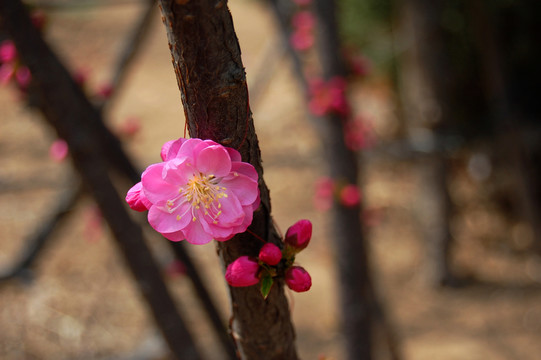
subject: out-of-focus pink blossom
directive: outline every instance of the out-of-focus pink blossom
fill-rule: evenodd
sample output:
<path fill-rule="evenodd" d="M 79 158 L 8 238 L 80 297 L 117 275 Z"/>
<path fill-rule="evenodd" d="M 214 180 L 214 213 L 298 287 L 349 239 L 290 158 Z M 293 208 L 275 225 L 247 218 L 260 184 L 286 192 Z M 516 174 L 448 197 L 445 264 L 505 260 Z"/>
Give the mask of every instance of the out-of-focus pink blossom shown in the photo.
<path fill-rule="evenodd" d="M 334 190 L 335 185 L 333 180 L 327 177 L 322 177 L 316 181 L 315 186 L 315 192 L 313 200 L 315 208 L 322 211 L 327 211 L 332 207 Z"/>
<path fill-rule="evenodd" d="M 0 84 L 2 85 L 6 85 L 10 82 L 14 75 L 15 71 L 15 67 L 13 63 L 9 62 L 10 63 L 4 63 L 0 65 Z"/>
<path fill-rule="evenodd" d="M 242 162 L 239 151 L 228 148 L 209 140 L 193 139 L 180 139 L 173 142 L 167 142 L 162 149 L 161 154 L 164 162 L 151 165 L 143 172 L 141 182 L 144 195 L 151 204 L 149 208 L 148 221 L 153 228 L 171 241 L 179 241 L 185 239 L 192 244 L 204 244 L 213 240 L 224 241 L 239 233 L 244 232 L 252 222 L 253 214 L 260 202 L 258 184 L 258 174 L 252 165 Z"/>
<path fill-rule="evenodd" d="M 373 139 L 372 134 L 370 130 L 364 121 L 360 119 L 355 119 L 354 121 L 350 121 L 345 124 L 344 129 L 344 137 L 346 145 L 350 150 L 355 151 L 368 148 L 373 145 Z"/>
<path fill-rule="evenodd" d="M 15 74 L 15 78 L 19 86 L 23 89 L 25 89 L 29 84 L 32 78 L 30 70 L 25 66 L 19 66 L 17 69 Z"/>
<path fill-rule="evenodd" d="M 327 82 L 318 78 L 310 80 L 309 85 L 309 95 L 310 93 L 309 109 L 315 116 L 323 116 L 332 112 L 342 116 L 347 116 L 350 112 L 350 107 L 346 95 L 347 82 L 341 77 L 333 77 Z"/>
<path fill-rule="evenodd" d="M 17 51 L 15 45 L 12 40 L 4 40 L 0 45 L 0 62 L 5 63 L 14 62 L 17 56 Z"/>
<path fill-rule="evenodd" d="M 122 122 L 118 128 L 118 133 L 122 136 L 128 137 L 132 137 L 135 135 L 140 131 L 141 127 L 141 123 L 139 119 L 135 117 L 127 117 L 124 122 Z"/>
<path fill-rule="evenodd" d="M 64 160 L 67 156 L 69 152 L 69 149 L 67 144 L 65 140 L 59 139 L 58 139 L 53 142 L 49 148 L 49 154 L 50 158 L 57 162 L 60 162 Z"/>
<path fill-rule="evenodd" d="M 114 89 L 112 85 L 110 84 L 104 84 L 100 86 L 96 92 L 96 93 L 99 97 L 103 99 L 107 99 L 113 95 Z"/>
<path fill-rule="evenodd" d="M 148 210 L 152 205 L 149 200 L 145 196 L 142 190 L 142 186 L 141 181 L 132 187 L 128 192 L 126 196 L 126 201 L 130 207 L 132 209 L 140 212 Z"/>
<path fill-rule="evenodd" d="M 311 278 L 308 272 L 303 268 L 299 266 L 291 266 L 286 272 L 285 277 L 285 281 L 288 287 L 292 290 L 298 292 L 303 292 L 308 291 L 311 287 L 312 283 Z"/>
<path fill-rule="evenodd" d="M 316 22 L 315 18 L 311 12 L 309 11 L 300 11 L 293 16 L 291 22 L 293 27 L 297 30 L 312 31 L 314 28 Z"/>
<path fill-rule="evenodd" d="M 282 258 L 282 253 L 280 248 L 276 245 L 272 243 L 265 243 L 261 249 L 258 257 L 260 261 L 269 265 L 273 266 L 278 264 Z"/>
<path fill-rule="evenodd" d="M 74 81 L 80 86 L 83 87 L 87 81 L 89 76 L 89 70 L 85 68 L 79 68 L 74 72 L 73 77 Z"/>
<path fill-rule="evenodd" d="M 284 241 L 286 245 L 291 246 L 297 253 L 307 247 L 311 239 L 312 233 L 312 224 L 309 220 L 303 219 L 298 221 L 290 227 L 288 229 L 286 233 Z"/>
<path fill-rule="evenodd" d="M 256 260 L 248 256 L 241 256 L 228 265 L 225 275 L 226 280 L 229 285 L 236 287 L 243 287 L 255 285 L 260 281 L 258 275 L 260 267 Z"/>
<path fill-rule="evenodd" d="M 311 4 L 312 0 L 293 0 L 295 4 L 297 4 L 299 6 L 306 6 Z"/>
<path fill-rule="evenodd" d="M 172 262 L 167 265 L 165 269 L 165 273 L 170 277 L 175 277 L 179 276 L 187 274 L 186 273 L 186 267 L 183 262 L 182 262 L 178 260 L 173 260 Z"/>
<path fill-rule="evenodd" d="M 341 204 L 347 207 L 352 207 L 357 205 L 360 203 L 361 195 L 359 190 L 357 186 L 352 184 L 349 184 L 345 186 L 340 190 L 340 200 Z"/>
<path fill-rule="evenodd" d="M 297 29 L 292 33 L 290 38 L 290 42 L 293 48 L 299 51 L 305 51 L 309 49 L 313 46 L 314 42 L 314 37 L 312 32 L 304 29 Z"/>
<path fill-rule="evenodd" d="M 38 29 L 42 31 L 47 21 L 47 17 L 45 12 L 41 10 L 33 10 L 31 14 L 31 18 L 32 24 Z"/>

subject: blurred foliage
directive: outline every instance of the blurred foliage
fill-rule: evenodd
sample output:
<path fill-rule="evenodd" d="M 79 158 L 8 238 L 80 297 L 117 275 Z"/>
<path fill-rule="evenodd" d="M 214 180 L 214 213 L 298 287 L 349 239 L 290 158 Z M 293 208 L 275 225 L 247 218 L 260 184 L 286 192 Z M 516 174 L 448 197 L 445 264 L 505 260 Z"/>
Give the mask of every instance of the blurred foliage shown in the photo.
<path fill-rule="evenodd" d="M 392 63 L 394 53 L 393 48 L 391 20 L 392 16 L 393 0 L 340 0 L 338 3 L 338 20 L 343 41 L 346 48 L 351 48 L 360 49 L 371 61 L 375 71 L 386 72 L 390 70 Z"/>

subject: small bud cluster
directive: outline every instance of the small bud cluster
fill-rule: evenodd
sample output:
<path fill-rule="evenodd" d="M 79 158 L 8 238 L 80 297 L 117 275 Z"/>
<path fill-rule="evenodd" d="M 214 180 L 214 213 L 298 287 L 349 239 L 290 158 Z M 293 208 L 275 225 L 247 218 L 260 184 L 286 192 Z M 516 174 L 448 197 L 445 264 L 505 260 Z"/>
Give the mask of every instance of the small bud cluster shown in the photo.
<path fill-rule="evenodd" d="M 309 290 L 312 284 L 310 275 L 302 266 L 294 265 L 296 255 L 308 246 L 312 233 L 312 225 L 310 221 L 306 220 L 299 220 L 287 230 L 282 248 L 272 243 L 265 243 L 259 252 L 258 257 L 242 256 L 238 258 L 227 266 L 225 277 L 229 285 L 236 287 L 242 287 L 260 284 L 262 294 L 265 299 L 268 295 L 276 278 L 283 278 L 287 286 L 292 290 L 298 292 L 304 292 Z"/>

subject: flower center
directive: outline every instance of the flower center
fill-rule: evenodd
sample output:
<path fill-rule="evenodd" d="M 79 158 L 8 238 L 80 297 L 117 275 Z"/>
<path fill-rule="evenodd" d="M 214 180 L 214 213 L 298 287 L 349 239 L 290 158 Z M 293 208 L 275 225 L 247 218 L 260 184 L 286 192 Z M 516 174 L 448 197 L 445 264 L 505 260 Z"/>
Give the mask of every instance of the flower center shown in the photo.
<path fill-rule="evenodd" d="M 210 217 L 213 223 L 217 225 L 217 218 L 222 214 L 220 199 L 228 197 L 225 187 L 219 185 L 219 180 L 213 175 L 205 175 L 201 173 L 195 175 L 186 185 L 179 188 L 179 195 L 184 197 L 191 205 L 192 221 L 197 221 L 197 215 L 196 210 L 202 209 L 204 216 Z M 180 220 L 185 214 L 177 215 L 177 220 Z"/>

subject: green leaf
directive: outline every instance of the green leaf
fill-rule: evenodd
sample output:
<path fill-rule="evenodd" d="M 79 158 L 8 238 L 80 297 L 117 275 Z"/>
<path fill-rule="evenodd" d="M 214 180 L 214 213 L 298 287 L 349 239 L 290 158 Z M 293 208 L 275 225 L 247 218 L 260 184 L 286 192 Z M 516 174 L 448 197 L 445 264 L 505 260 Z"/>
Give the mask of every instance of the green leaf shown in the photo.
<path fill-rule="evenodd" d="M 267 298 L 273 285 L 274 281 L 272 277 L 269 273 L 267 273 L 262 277 L 261 282 L 261 288 L 260 290 L 263 297 L 265 299 Z"/>

